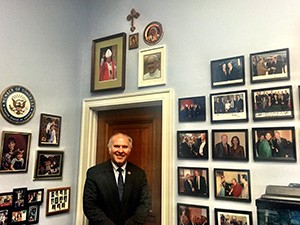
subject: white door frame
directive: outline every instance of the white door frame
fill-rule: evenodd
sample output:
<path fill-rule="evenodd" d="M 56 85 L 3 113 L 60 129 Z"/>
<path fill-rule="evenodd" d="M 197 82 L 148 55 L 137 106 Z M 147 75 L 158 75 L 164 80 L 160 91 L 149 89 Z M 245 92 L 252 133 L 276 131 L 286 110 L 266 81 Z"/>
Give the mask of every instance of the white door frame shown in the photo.
<path fill-rule="evenodd" d="M 166 89 L 162 90 L 147 92 L 141 92 L 108 96 L 97 98 L 83 99 L 82 110 L 81 133 L 78 182 L 77 186 L 78 190 L 77 194 L 76 217 L 76 225 L 88 225 L 87 220 L 83 212 L 83 196 L 84 184 L 86 177 L 86 172 L 88 168 L 96 164 L 96 148 L 97 138 L 98 112 L 104 110 L 121 109 L 162 104 L 162 175 L 161 173 L 162 181 L 161 194 L 162 192 L 161 207 L 161 224 L 174 224 L 174 207 L 173 192 L 174 188 L 173 184 L 174 180 L 173 155 L 173 138 L 174 134 L 173 127 L 174 93 L 173 89 Z"/>

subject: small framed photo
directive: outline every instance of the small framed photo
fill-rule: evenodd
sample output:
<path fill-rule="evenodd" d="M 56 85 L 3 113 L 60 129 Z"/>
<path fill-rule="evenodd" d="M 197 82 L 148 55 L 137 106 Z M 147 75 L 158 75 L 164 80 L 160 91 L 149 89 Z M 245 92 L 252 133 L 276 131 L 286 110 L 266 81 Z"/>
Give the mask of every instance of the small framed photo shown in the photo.
<path fill-rule="evenodd" d="M 262 128 L 252 128 L 253 143 L 254 149 L 253 156 L 254 154 L 254 160 L 259 161 L 287 161 L 296 162 L 297 157 L 296 156 L 296 152 L 295 127 L 264 127 Z"/>
<path fill-rule="evenodd" d="M 183 158 L 184 160 L 185 158 L 192 159 L 208 159 L 208 131 L 206 130 L 201 130 L 199 131 L 177 131 L 177 155 L 179 159 Z"/>
<path fill-rule="evenodd" d="M 60 142 L 61 126 L 61 116 L 45 114 L 41 114 L 40 120 L 39 139 L 39 146 L 59 146 Z"/>
<path fill-rule="evenodd" d="M 200 197 L 209 198 L 209 179 L 208 168 L 198 168 L 182 167 L 178 167 L 178 194 L 181 195 L 193 196 Z"/>
<path fill-rule="evenodd" d="M 71 188 L 69 187 L 62 187 L 60 188 L 48 189 L 47 192 L 47 199 L 46 212 L 46 216 L 49 216 L 57 214 L 69 212 L 70 210 L 70 194 Z"/>
<path fill-rule="evenodd" d="M 36 189 L 32 190 L 28 190 L 27 192 L 28 198 L 27 196 L 28 202 L 28 204 L 34 204 L 36 205 L 41 204 L 43 203 L 44 189 Z"/>
<path fill-rule="evenodd" d="M 179 117 L 179 121 L 182 122 L 186 122 L 205 121 L 206 119 L 206 105 L 205 96 L 200 96 L 198 97 L 180 98 L 178 99 Z"/>
<path fill-rule="evenodd" d="M 215 217 L 216 225 L 234 224 L 253 225 L 252 214 L 252 212 L 250 211 L 233 210 L 225 209 L 215 208 Z"/>
<path fill-rule="evenodd" d="M 247 96 L 247 92 L 248 91 L 244 90 L 243 91 L 239 91 L 222 93 L 210 94 L 211 116 L 211 122 L 213 123 L 228 122 L 237 122 L 248 121 L 248 111 Z"/>
<path fill-rule="evenodd" d="M 91 88 L 91 92 L 107 91 L 114 90 L 124 90 L 125 88 L 126 57 L 126 33 L 121 33 L 109 36 L 94 40 L 93 39 L 92 46 L 92 65 Z"/>
<path fill-rule="evenodd" d="M 209 217 L 209 207 L 205 206 L 195 205 L 186 204 L 178 203 L 177 206 L 177 211 L 178 225 L 184 225 L 182 224 L 192 225 L 192 224 L 206 225 L 210 224 Z"/>
<path fill-rule="evenodd" d="M 289 48 L 274 50 L 250 54 L 250 67 L 251 79 L 251 83 L 265 82 L 269 81 L 288 80 L 290 79 L 289 53 Z"/>
<path fill-rule="evenodd" d="M 62 151 L 37 151 L 37 156 L 36 163 L 35 167 L 34 180 L 57 180 L 62 179 L 63 169 L 63 160 L 64 152 Z"/>
<path fill-rule="evenodd" d="M 11 223 L 9 224 L 24 224 L 22 223 L 26 224 L 27 218 L 27 209 L 22 209 L 18 210 L 13 210 L 11 213 Z"/>
<path fill-rule="evenodd" d="M 0 193 L 0 209 L 5 208 L 9 208 L 13 206 L 13 192 L 8 192 L 6 193 Z"/>
<path fill-rule="evenodd" d="M 149 86 L 162 85 L 166 84 L 166 46 L 165 45 L 151 48 L 143 49 L 139 51 L 139 68 L 138 83 L 138 87 L 145 87 Z"/>
<path fill-rule="evenodd" d="M 39 221 L 39 217 L 40 205 L 31 205 L 28 207 L 28 211 L 27 220 L 28 224 L 37 224 Z"/>
<path fill-rule="evenodd" d="M 30 133 L 18 132 L 3 131 L 2 134 L 2 143 L 0 151 L 0 161 L 1 159 L 0 173 L 4 173 L 27 172 L 29 157 L 30 147 L 31 135 Z"/>
<path fill-rule="evenodd" d="M 27 206 L 27 188 L 16 188 L 14 189 L 13 190 L 13 206 L 15 209 L 24 208 Z"/>
<path fill-rule="evenodd" d="M 225 200 L 236 201 L 251 202 L 251 193 L 250 188 L 251 190 L 250 179 L 250 171 L 248 170 L 232 169 L 214 169 L 215 196 L 216 199 Z"/>
<path fill-rule="evenodd" d="M 139 33 L 137 33 L 129 35 L 129 40 L 128 42 L 129 50 L 136 49 L 139 47 Z"/>
<path fill-rule="evenodd" d="M 213 159 L 218 160 L 226 160 L 245 161 L 249 161 L 248 138 L 248 130 L 246 129 L 233 129 L 229 130 L 212 130 L 212 139 L 213 149 L 212 156 L 213 154 Z"/>
<path fill-rule="evenodd" d="M 228 86 L 237 85 L 241 85 L 245 84 L 245 75 L 244 60 L 244 56 L 236 56 L 238 57 L 234 57 L 223 59 L 215 60 L 211 61 L 211 84 L 212 88 Z"/>
<path fill-rule="evenodd" d="M 9 224 L 10 212 L 8 209 L 0 209 L 0 224 L 3 225 L 7 225 Z"/>
<path fill-rule="evenodd" d="M 283 119 L 294 119 L 294 110 L 292 92 L 292 86 L 282 86 L 284 87 L 279 87 L 260 89 L 252 90 L 252 100 L 253 120 L 262 120 Z"/>

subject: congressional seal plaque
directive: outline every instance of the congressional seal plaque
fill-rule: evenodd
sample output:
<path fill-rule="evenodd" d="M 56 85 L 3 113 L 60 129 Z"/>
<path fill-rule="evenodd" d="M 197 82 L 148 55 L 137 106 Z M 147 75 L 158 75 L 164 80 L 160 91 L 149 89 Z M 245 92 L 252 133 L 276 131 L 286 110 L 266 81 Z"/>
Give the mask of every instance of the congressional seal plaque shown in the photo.
<path fill-rule="evenodd" d="M 12 85 L 14 86 L 10 86 L 4 90 L 1 94 L 1 113 L 4 118 L 10 123 L 20 125 L 18 124 L 23 124 L 29 121 L 33 116 L 35 112 L 35 107 L 36 107 L 34 98 L 32 94 L 29 90 L 22 86 L 18 85 Z"/>

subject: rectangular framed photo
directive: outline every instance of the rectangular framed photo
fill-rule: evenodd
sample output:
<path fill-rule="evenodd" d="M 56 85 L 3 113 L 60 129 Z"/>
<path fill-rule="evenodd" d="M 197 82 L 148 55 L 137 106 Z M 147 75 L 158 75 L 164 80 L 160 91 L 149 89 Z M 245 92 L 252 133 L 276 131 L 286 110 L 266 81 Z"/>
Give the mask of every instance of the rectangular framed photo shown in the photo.
<path fill-rule="evenodd" d="M 253 225 L 252 214 L 252 212 L 250 211 L 233 210 L 225 209 L 215 208 L 215 217 L 216 225 L 234 224 L 249 225 Z"/>
<path fill-rule="evenodd" d="M 209 207 L 205 206 L 197 205 L 193 205 L 187 204 L 177 203 L 177 224 L 180 225 L 186 224 L 189 225 L 195 224 L 196 225 L 208 225 L 210 224 L 209 217 Z"/>
<path fill-rule="evenodd" d="M 264 127 L 262 128 L 252 128 L 253 145 L 254 149 L 253 150 L 254 160 L 259 161 L 287 161 L 296 162 L 297 158 L 296 153 L 295 127 Z"/>
<path fill-rule="evenodd" d="M 228 86 L 237 85 L 241 85 L 245 84 L 245 75 L 244 60 L 244 56 L 236 56 L 238 57 L 234 57 L 223 59 L 215 60 L 211 61 L 211 84 L 212 88 Z"/>
<path fill-rule="evenodd" d="M 13 192 L 7 192 L 5 193 L 0 193 L 0 209 L 5 208 L 11 208 L 13 205 Z"/>
<path fill-rule="evenodd" d="M 215 168 L 214 171 L 215 196 L 215 198 L 221 200 L 238 201 L 247 202 L 251 202 L 251 194 L 250 175 L 250 171 L 248 170 L 234 169 L 223 169 Z"/>
<path fill-rule="evenodd" d="M 265 82 L 269 81 L 288 80 L 290 79 L 289 53 L 289 48 L 282 49 L 255 53 L 250 54 L 250 65 L 251 83 Z"/>
<path fill-rule="evenodd" d="M 180 98 L 178 99 L 179 117 L 179 121 L 182 122 L 189 122 L 202 121 L 206 121 L 206 105 L 205 96 L 197 96 L 199 97 Z"/>
<path fill-rule="evenodd" d="M 129 50 L 136 49 L 139 47 L 139 33 L 135 33 L 130 35 L 129 34 L 128 46 Z"/>
<path fill-rule="evenodd" d="M 27 196 L 28 202 L 28 204 L 34 204 L 36 205 L 41 204 L 43 203 L 44 189 L 31 189 L 33 190 L 28 190 L 27 192 L 28 198 Z"/>
<path fill-rule="evenodd" d="M 116 89 L 123 90 L 125 89 L 125 83 L 126 61 L 126 33 L 121 33 L 109 36 L 98 39 L 92 41 L 92 65 L 91 88 L 91 92 L 107 91 Z"/>
<path fill-rule="evenodd" d="M 27 196 L 27 188 L 16 188 L 14 189 L 13 190 L 13 207 L 16 209 L 28 207 L 27 206 L 28 201 Z"/>
<path fill-rule="evenodd" d="M 3 225 L 7 225 L 9 224 L 10 212 L 8 209 L 0 209 L 0 224 Z"/>
<path fill-rule="evenodd" d="M 47 195 L 46 212 L 46 216 L 49 216 L 57 214 L 69 212 L 70 210 L 70 195 L 71 187 L 59 187 L 61 188 L 57 188 L 49 189 L 47 191 Z"/>
<path fill-rule="evenodd" d="M 151 86 L 162 85 L 166 84 L 166 47 L 167 46 L 163 45 L 162 46 L 154 47 L 140 50 L 139 53 L 138 83 L 138 87 L 144 87 Z"/>
<path fill-rule="evenodd" d="M 178 167 L 178 194 L 181 195 L 193 196 L 200 197 L 209 198 L 209 179 L 208 168 L 182 167 Z"/>
<path fill-rule="evenodd" d="M 225 130 L 212 130 L 212 142 L 213 148 L 212 155 L 214 160 L 223 160 L 244 161 L 249 161 L 248 138 L 248 130 L 246 129 L 231 129 Z"/>
<path fill-rule="evenodd" d="M 21 225 L 26 224 L 27 220 L 27 209 L 21 209 L 17 210 L 13 210 L 11 213 L 11 223 L 9 224 L 17 224 Z"/>
<path fill-rule="evenodd" d="M 28 224 L 37 224 L 39 221 L 39 217 L 40 205 L 31 205 L 28 207 L 28 211 L 27 220 Z"/>
<path fill-rule="evenodd" d="M 200 130 L 196 131 L 177 131 L 177 155 L 179 159 L 186 159 L 184 158 L 193 159 L 208 159 L 208 131 L 206 130 Z"/>
<path fill-rule="evenodd" d="M 284 86 L 282 87 L 267 88 L 252 90 L 252 100 L 253 120 L 257 121 L 260 120 L 285 119 L 294 119 L 294 110 L 292 92 L 292 86 Z"/>
<path fill-rule="evenodd" d="M 42 113 L 40 119 L 39 139 L 38 145 L 41 146 L 59 146 L 60 142 L 61 126 L 61 116 L 46 114 Z"/>
<path fill-rule="evenodd" d="M 62 151 L 37 151 L 37 156 L 36 163 L 35 167 L 34 180 L 57 180 L 62 179 L 63 169 L 63 160 L 64 152 Z"/>
<path fill-rule="evenodd" d="M 211 116 L 211 122 L 213 123 L 228 122 L 237 122 L 248 121 L 248 110 L 247 97 L 247 93 L 246 89 L 241 91 L 229 92 L 224 93 L 220 93 L 210 94 Z"/>
<path fill-rule="evenodd" d="M 29 157 L 30 149 L 31 134 L 29 133 L 21 132 L 17 132 L 3 131 L 2 134 L 2 143 L 0 151 L 0 161 L 1 159 L 0 173 L 10 173 L 23 172 L 27 172 L 28 166 Z"/>

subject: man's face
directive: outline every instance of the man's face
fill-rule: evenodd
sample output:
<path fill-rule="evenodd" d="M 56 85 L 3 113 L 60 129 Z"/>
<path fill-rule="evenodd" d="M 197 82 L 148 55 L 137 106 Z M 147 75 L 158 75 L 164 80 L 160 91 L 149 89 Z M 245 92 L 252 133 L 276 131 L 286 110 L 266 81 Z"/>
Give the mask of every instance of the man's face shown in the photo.
<path fill-rule="evenodd" d="M 272 137 L 273 136 L 269 133 L 265 133 L 267 134 L 265 136 L 267 140 L 270 140 Z"/>
<path fill-rule="evenodd" d="M 228 142 L 228 137 L 225 135 L 223 135 L 221 139 L 222 143 L 225 144 Z"/>
<path fill-rule="evenodd" d="M 111 159 L 116 165 L 120 167 L 124 165 L 126 162 L 130 154 L 131 150 L 130 142 L 129 141 L 127 137 L 122 135 L 118 135 L 113 138 L 112 144 L 109 150 L 109 152 Z"/>
<path fill-rule="evenodd" d="M 157 60 L 153 57 L 150 56 L 147 61 L 147 68 L 150 74 L 155 72 L 158 68 L 158 64 Z"/>

